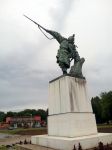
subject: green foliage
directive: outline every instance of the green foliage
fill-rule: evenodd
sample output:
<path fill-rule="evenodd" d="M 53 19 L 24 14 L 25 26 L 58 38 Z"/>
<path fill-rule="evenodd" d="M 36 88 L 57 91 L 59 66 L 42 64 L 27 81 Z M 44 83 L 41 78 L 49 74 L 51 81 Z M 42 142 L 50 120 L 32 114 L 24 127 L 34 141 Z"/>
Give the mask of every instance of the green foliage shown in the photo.
<path fill-rule="evenodd" d="M 6 113 L 6 117 L 13 117 L 17 116 L 17 113 L 15 112 L 10 111 Z"/>
<path fill-rule="evenodd" d="M 6 146 L 2 145 L 1 147 L 0 145 L 0 150 L 7 150 Z"/>
<path fill-rule="evenodd" d="M 97 123 L 101 123 L 105 122 L 109 123 L 109 121 L 112 121 L 112 91 L 108 91 L 110 92 L 104 92 L 100 94 L 100 99 L 98 96 L 91 99 L 91 100 L 93 111 L 95 114 Z"/>
<path fill-rule="evenodd" d="M 103 119 L 107 122 L 110 120 L 112 120 L 112 91 L 109 92 L 101 93 L 101 96 L 100 94 L 102 101 L 102 115 Z"/>
<path fill-rule="evenodd" d="M 0 112 L 0 122 L 3 122 L 5 119 L 5 113 L 1 111 Z"/>
<path fill-rule="evenodd" d="M 95 113 L 96 119 L 97 124 L 98 123 L 102 123 L 102 113 L 101 115 L 102 111 L 101 99 L 97 96 L 91 99 L 91 100 L 93 111 L 94 115 Z"/>
<path fill-rule="evenodd" d="M 17 146 L 15 145 L 16 146 L 11 146 L 11 148 L 7 148 L 7 146 L 3 145 L 1 147 L 0 145 L 0 150 L 10 150 L 8 149 L 13 150 L 17 150 Z"/>

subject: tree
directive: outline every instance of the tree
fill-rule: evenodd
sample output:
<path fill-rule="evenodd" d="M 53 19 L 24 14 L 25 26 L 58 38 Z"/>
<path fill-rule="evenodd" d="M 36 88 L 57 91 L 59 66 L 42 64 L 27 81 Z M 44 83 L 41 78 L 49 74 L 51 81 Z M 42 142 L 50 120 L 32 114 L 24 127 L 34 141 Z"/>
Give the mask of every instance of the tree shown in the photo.
<path fill-rule="evenodd" d="M 98 123 L 102 123 L 102 110 L 101 99 L 97 96 L 91 99 L 91 100 L 93 111 L 94 115 L 95 114 L 97 124 Z"/>
<path fill-rule="evenodd" d="M 9 111 L 8 113 L 7 111 L 6 117 L 13 117 L 17 115 L 17 113 L 15 112 Z"/>
<path fill-rule="evenodd" d="M 112 120 L 112 91 L 108 91 L 110 92 L 105 92 L 101 93 L 100 98 L 101 96 L 102 106 L 102 117 L 104 120 L 105 121 L 108 123 L 109 123 L 109 120 Z"/>
<path fill-rule="evenodd" d="M 0 111 L 0 122 L 3 122 L 5 119 L 6 114 L 4 112 Z"/>
<path fill-rule="evenodd" d="M 91 100 L 92 104 L 93 111 L 95 114 L 97 123 L 102 123 L 107 122 L 108 124 L 111 119 L 112 121 L 112 91 L 108 91 L 110 92 L 103 92 L 100 94 L 100 98 L 97 96 L 91 99 L 93 100 Z"/>

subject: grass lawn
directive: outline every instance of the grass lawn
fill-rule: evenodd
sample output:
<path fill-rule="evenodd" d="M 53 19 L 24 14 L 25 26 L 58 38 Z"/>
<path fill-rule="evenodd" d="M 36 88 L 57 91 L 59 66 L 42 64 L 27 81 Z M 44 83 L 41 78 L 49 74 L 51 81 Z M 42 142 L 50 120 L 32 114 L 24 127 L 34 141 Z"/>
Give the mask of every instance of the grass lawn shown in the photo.
<path fill-rule="evenodd" d="M 112 128 L 112 124 L 109 125 L 105 124 L 98 124 L 97 127 L 100 128 Z"/>
<path fill-rule="evenodd" d="M 108 125 L 106 124 L 101 124 L 97 125 L 98 132 L 105 133 L 112 133 L 112 124 Z"/>
<path fill-rule="evenodd" d="M 26 128 L 28 129 L 20 128 L 16 128 L 18 129 L 8 130 L 9 129 L 4 130 L 0 130 L 0 133 L 9 134 L 14 134 L 27 135 L 36 135 L 47 134 L 47 129 L 45 128 Z"/>

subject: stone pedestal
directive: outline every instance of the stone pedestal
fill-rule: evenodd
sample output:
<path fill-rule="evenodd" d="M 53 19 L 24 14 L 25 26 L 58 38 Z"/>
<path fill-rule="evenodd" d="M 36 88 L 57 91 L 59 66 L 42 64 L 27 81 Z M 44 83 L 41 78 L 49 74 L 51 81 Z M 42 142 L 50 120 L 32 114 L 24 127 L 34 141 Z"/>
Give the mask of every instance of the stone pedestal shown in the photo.
<path fill-rule="evenodd" d="M 88 135 L 96 134 L 97 132 L 95 120 L 94 114 L 90 113 L 65 113 L 67 114 L 62 114 L 50 116 L 48 118 L 48 135 L 51 136 L 68 137 L 68 138 L 73 137 Z"/>
<path fill-rule="evenodd" d="M 82 144 L 83 148 L 89 148 L 93 147 L 97 145 L 99 141 L 104 141 L 104 139 L 110 139 L 111 137 L 111 140 L 108 140 L 108 144 L 110 141 L 112 142 L 112 134 L 98 134 L 97 131 L 96 123 L 94 113 L 93 115 L 91 104 L 89 99 L 88 98 L 86 88 L 86 80 L 73 77 L 66 75 L 67 76 L 62 76 L 54 80 L 50 81 L 49 86 L 49 107 L 48 128 L 48 135 L 36 136 L 32 136 L 31 140 L 33 144 L 36 144 L 60 150 L 72 150 L 75 143 L 77 146 L 79 142 L 80 143 Z"/>
<path fill-rule="evenodd" d="M 88 97 L 86 89 L 86 80 L 73 77 L 67 76 L 63 76 L 54 80 L 50 81 L 49 86 L 49 115 L 65 113 L 72 112 L 92 112 L 92 110 L 90 102 L 88 99 Z"/>
<path fill-rule="evenodd" d="M 95 118 L 94 113 L 93 115 L 92 110 L 90 102 L 87 95 L 86 86 L 86 80 L 73 77 L 69 76 L 63 76 L 54 80 L 49 83 L 49 108 L 48 127 L 48 135 L 55 136 L 74 137 L 86 135 L 96 134 L 97 132 Z"/>

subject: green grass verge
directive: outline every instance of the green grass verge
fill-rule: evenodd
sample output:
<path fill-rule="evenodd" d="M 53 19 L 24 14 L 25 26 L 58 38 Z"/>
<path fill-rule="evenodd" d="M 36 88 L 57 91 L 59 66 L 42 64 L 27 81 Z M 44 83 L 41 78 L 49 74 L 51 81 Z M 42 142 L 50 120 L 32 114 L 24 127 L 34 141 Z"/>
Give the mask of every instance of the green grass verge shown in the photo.
<path fill-rule="evenodd" d="M 0 130 L 0 133 L 9 134 L 19 134 L 21 132 L 36 131 L 37 131 L 37 132 L 41 130 L 46 130 L 46 128 L 29 128 L 25 129 L 21 128 L 16 128 L 18 129 L 11 130 L 5 129 L 7 130 Z"/>
<path fill-rule="evenodd" d="M 10 149 L 5 146 L 3 144 L 1 147 L 0 145 L 0 150 L 8 150 Z M 14 146 L 10 148 L 13 150 L 17 150 L 17 146 Z"/>
<path fill-rule="evenodd" d="M 0 150 L 7 150 L 6 146 L 0 146 Z"/>
<path fill-rule="evenodd" d="M 100 128 L 112 128 L 112 124 L 109 125 L 105 124 L 98 124 L 97 127 Z"/>

